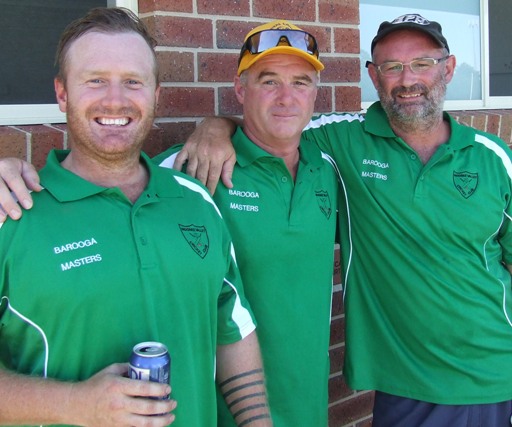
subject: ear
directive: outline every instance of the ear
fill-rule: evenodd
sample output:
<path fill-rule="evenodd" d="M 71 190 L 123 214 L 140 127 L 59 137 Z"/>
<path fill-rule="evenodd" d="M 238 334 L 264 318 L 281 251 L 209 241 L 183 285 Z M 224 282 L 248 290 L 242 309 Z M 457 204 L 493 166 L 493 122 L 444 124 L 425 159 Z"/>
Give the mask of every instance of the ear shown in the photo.
<path fill-rule="evenodd" d="M 456 57 L 453 55 L 451 55 L 447 58 L 446 63 L 446 82 L 448 83 L 452 80 L 456 66 Z"/>
<path fill-rule="evenodd" d="M 242 82 L 240 76 L 236 75 L 234 78 L 234 84 L 235 94 L 237 98 L 237 99 L 243 106 L 244 102 L 245 90 L 245 86 Z"/>
<path fill-rule="evenodd" d="M 378 72 L 376 68 L 373 64 L 370 64 L 368 67 L 368 72 L 370 79 L 371 79 L 374 86 L 377 89 L 379 85 L 378 80 Z"/>
<path fill-rule="evenodd" d="M 66 112 L 67 104 L 67 92 L 65 88 L 65 85 L 61 78 L 57 77 L 54 80 L 54 86 L 56 95 L 57 103 L 58 101 L 60 111 L 65 113 Z"/>

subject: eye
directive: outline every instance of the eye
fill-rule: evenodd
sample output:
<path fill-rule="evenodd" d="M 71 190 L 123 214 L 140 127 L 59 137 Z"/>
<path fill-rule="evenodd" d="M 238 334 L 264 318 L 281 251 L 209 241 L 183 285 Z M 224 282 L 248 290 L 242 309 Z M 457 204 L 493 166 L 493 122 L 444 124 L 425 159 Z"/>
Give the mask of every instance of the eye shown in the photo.
<path fill-rule="evenodd" d="M 397 72 L 402 70 L 402 64 L 397 62 L 392 62 L 390 63 L 385 63 L 381 65 L 382 71 L 385 72 Z"/>
<path fill-rule="evenodd" d="M 415 61 L 411 64 L 415 69 L 420 71 L 424 70 L 428 70 L 430 68 L 434 65 L 432 61 L 430 60 L 418 60 L 416 61 Z"/>

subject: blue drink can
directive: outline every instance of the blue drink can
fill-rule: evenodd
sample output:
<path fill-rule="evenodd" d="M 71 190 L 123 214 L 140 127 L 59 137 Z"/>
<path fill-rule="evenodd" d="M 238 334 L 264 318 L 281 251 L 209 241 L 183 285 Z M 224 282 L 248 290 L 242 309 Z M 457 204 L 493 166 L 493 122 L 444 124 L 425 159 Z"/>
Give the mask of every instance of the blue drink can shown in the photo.
<path fill-rule="evenodd" d="M 129 378 L 145 381 L 151 381 L 161 383 L 170 384 L 171 359 L 167 348 L 164 344 L 157 342 L 143 342 L 134 346 L 129 362 Z"/>

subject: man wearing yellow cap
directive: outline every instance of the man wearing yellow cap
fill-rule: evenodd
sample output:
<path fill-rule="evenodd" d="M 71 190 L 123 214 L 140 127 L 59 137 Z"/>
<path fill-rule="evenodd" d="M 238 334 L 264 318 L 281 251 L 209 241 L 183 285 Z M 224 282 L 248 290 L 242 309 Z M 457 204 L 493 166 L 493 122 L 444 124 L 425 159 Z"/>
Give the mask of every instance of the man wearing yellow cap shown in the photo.
<path fill-rule="evenodd" d="M 336 224 L 337 180 L 332 161 L 313 144 L 304 144 L 301 138 L 302 130 L 312 117 L 320 70 L 324 68 L 318 57 L 318 50 L 314 37 L 286 21 L 275 21 L 255 28 L 246 36 L 234 82 L 237 99 L 243 104 L 244 126 L 238 128 L 232 138 L 237 154 L 237 162 L 234 169 L 235 188 L 217 187 L 214 197 L 232 234 L 246 293 L 258 323 L 258 333 L 264 361 L 270 410 L 275 427 L 327 427 L 330 316 L 333 251 Z M 219 426 L 236 426 L 226 405 L 239 405 L 230 394 L 237 387 L 234 381 L 219 386 Z M 163 153 L 155 159 L 163 166 L 172 166 L 174 149 Z"/>

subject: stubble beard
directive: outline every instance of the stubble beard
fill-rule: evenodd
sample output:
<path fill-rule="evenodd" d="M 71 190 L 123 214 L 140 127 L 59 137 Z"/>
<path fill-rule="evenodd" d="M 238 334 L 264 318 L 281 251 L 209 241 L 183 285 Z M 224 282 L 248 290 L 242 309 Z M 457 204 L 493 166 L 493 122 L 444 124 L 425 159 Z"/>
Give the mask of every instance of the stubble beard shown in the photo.
<path fill-rule="evenodd" d="M 382 85 L 379 85 L 378 92 L 381 104 L 392 126 L 400 129 L 407 133 L 422 131 L 428 131 L 442 119 L 444 102 L 447 86 L 444 74 L 439 73 L 433 83 L 430 89 L 422 84 L 417 84 L 407 88 L 402 86 L 396 87 L 392 90 L 390 96 L 385 92 Z M 395 101 L 396 97 L 400 94 L 412 93 L 420 91 L 424 96 L 419 103 L 407 105 L 401 104 Z"/>
<path fill-rule="evenodd" d="M 110 148 L 107 144 L 103 145 L 101 139 L 90 129 L 89 117 L 114 115 L 134 117 L 138 119 L 141 117 L 140 112 L 134 113 L 133 109 L 125 109 L 116 112 L 106 111 L 87 111 L 85 117 L 81 114 L 72 106 L 68 105 L 67 116 L 71 148 L 80 150 L 101 163 L 109 164 L 111 167 L 117 162 L 122 162 L 133 156 L 139 157 L 142 146 L 149 133 L 154 121 L 154 111 L 147 117 L 142 120 L 137 128 L 124 136 L 128 142 Z M 116 130 L 112 129 L 112 135 L 115 135 Z"/>

